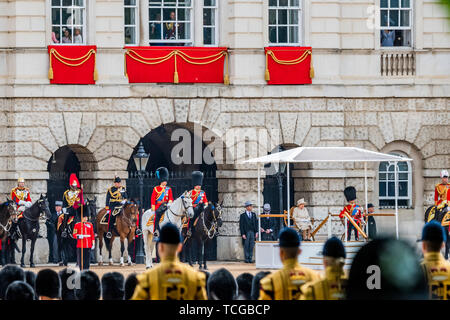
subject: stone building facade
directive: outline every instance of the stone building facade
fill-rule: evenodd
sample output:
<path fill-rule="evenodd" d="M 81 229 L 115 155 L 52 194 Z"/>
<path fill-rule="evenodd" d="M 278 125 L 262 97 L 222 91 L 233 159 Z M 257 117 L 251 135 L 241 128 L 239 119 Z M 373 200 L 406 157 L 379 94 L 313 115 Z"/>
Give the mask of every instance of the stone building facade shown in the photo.
<path fill-rule="evenodd" d="M 413 159 L 411 205 L 399 211 L 400 236 L 415 239 L 421 231 L 424 209 L 433 203 L 433 191 L 441 169 L 450 169 L 450 23 L 445 11 L 435 0 L 417 0 L 413 2 L 413 45 L 408 48 L 384 48 L 380 46 L 380 31 L 371 27 L 372 10 L 377 10 L 381 0 L 351 1 L 302 0 L 301 45 L 312 46 L 315 72 L 312 85 L 286 86 L 269 86 L 264 82 L 265 59 L 263 47 L 268 46 L 268 0 L 219 1 L 219 45 L 230 49 L 230 85 L 129 84 L 123 73 L 123 31 L 124 17 L 123 0 L 88 0 L 86 7 L 86 44 L 96 45 L 99 79 L 95 85 L 50 85 L 46 75 L 49 67 L 47 47 L 51 42 L 51 8 L 47 0 L 0 1 L 0 193 L 7 196 L 20 174 L 26 179 L 34 200 L 41 193 L 47 193 L 48 164 L 55 152 L 66 145 L 75 153 L 81 165 L 80 176 L 88 196 L 97 195 L 100 204 L 104 203 L 105 191 L 116 174 L 127 178 L 127 165 L 140 139 L 162 124 L 198 124 L 221 138 L 228 129 L 247 128 L 280 132 L 280 142 L 284 147 L 303 146 L 356 146 L 376 151 L 401 153 Z M 357 187 L 359 199 L 363 199 L 364 168 L 358 164 L 342 165 L 320 164 L 293 167 L 294 198 L 305 197 L 316 220 L 324 218 L 328 212 L 337 213 L 344 204 L 343 190 L 348 184 Z M 217 166 L 218 195 L 224 202 L 224 225 L 218 240 L 218 259 L 233 260 L 243 257 L 237 224 L 243 203 L 257 198 L 256 167 L 236 163 Z M 414 75 L 383 75 L 382 60 L 393 54 L 408 57 L 414 64 Z M 147 1 L 140 0 L 139 45 L 148 45 Z M 369 167 L 369 202 L 379 204 L 378 165 Z M 396 229 L 391 217 L 377 219 L 380 231 L 392 232 Z M 227 151 L 233 154 L 243 141 L 235 141 L 231 144 L 225 143 Z M 196 25 L 194 35 L 202 34 L 202 30 Z M 259 141 L 248 141 L 249 146 L 257 146 Z M 195 14 L 201 16 L 201 9 L 194 7 Z M 200 45 L 198 37 L 194 37 L 193 45 Z"/>

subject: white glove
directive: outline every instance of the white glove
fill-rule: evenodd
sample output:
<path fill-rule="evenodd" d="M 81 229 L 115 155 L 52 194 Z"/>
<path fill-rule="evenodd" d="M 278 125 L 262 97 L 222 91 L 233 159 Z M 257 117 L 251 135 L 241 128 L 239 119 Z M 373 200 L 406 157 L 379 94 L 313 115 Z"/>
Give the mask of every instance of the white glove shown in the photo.
<path fill-rule="evenodd" d="M 122 205 L 126 203 L 128 201 L 124 200 L 121 202 Z"/>
<path fill-rule="evenodd" d="M 18 204 L 21 206 L 26 205 L 26 202 L 23 200 L 19 200 Z"/>
<path fill-rule="evenodd" d="M 62 210 L 64 214 L 67 214 L 67 208 L 63 208 Z"/>
<path fill-rule="evenodd" d="M 91 249 L 94 250 L 95 248 L 95 242 L 93 242 Z"/>
<path fill-rule="evenodd" d="M 26 208 L 30 208 L 32 205 L 32 203 L 30 202 L 25 202 L 24 204 Z"/>

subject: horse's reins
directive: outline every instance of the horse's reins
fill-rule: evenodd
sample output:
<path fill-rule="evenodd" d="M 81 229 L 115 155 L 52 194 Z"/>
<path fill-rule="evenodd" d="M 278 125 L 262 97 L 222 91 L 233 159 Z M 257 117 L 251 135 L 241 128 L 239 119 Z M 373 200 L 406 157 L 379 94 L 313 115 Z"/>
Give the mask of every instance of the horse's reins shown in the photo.
<path fill-rule="evenodd" d="M 182 217 L 186 215 L 187 209 L 188 209 L 193 206 L 192 205 L 187 207 L 186 206 L 184 202 L 184 198 L 182 198 L 182 202 L 184 210 L 182 214 L 180 215 L 177 214 L 172 211 L 170 205 L 167 210 L 168 210 L 174 215 L 178 217 Z M 167 220 L 168 219 L 170 223 L 172 223 L 169 216 L 167 216 Z"/>
<path fill-rule="evenodd" d="M 204 210 L 202 213 L 203 227 L 209 239 L 213 239 L 216 234 L 218 233 L 217 229 L 217 225 L 218 223 L 217 219 L 220 218 L 221 212 L 219 209 L 219 213 L 218 217 L 215 216 L 214 209 L 212 209 L 213 221 L 212 223 L 211 221 L 211 226 L 209 230 L 207 229 L 205 221 L 205 217 Z M 210 235 L 211 233 L 212 231 L 212 236 Z"/>
<path fill-rule="evenodd" d="M 23 217 L 30 221 L 34 222 L 39 221 L 40 217 L 41 219 L 41 214 L 45 212 L 44 211 L 41 207 L 41 203 L 45 200 L 38 200 L 37 203 L 38 201 L 39 213 L 40 213 L 38 217 L 34 219 L 30 218 L 25 215 L 25 211 L 24 210 Z M 47 220 L 47 217 L 44 218 Z"/>

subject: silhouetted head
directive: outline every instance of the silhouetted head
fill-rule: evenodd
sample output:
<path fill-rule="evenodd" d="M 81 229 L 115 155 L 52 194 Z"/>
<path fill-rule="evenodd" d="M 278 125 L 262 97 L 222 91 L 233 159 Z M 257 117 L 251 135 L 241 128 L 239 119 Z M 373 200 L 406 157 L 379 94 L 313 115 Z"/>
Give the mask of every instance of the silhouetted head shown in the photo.
<path fill-rule="evenodd" d="M 237 284 L 238 286 L 238 290 L 239 298 L 243 300 L 251 300 L 252 282 L 254 277 L 252 274 L 248 273 L 241 273 L 236 279 Z"/>
<path fill-rule="evenodd" d="M 136 277 L 137 274 L 135 273 L 131 273 L 127 278 L 125 282 L 125 300 L 129 300 L 131 299 L 133 295 L 138 282 L 137 278 Z"/>
<path fill-rule="evenodd" d="M 61 281 L 59 276 L 57 272 L 51 269 L 44 269 L 39 271 L 36 278 L 36 293 L 39 299 L 61 299 Z"/>
<path fill-rule="evenodd" d="M 102 292 L 102 296 L 103 300 L 124 300 L 124 278 L 122 274 L 117 272 L 110 272 L 112 273 L 107 273 L 103 275 L 101 280 Z"/>
<path fill-rule="evenodd" d="M 7 287 L 5 295 L 5 300 L 14 301 L 28 301 L 35 300 L 35 295 L 34 290 L 30 285 L 23 281 L 14 281 Z"/>
<path fill-rule="evenodd" d="M 253 300 L 257 300 L 259 299 L 260 289 L 260 281 L 266 276 L 270 274 L 270 272 L 268 271 L 260 271 L 262 272 L 258 272 L 253 278 L 252 282 L 251 299 Z"/>
<path fill-rule="evenodd" d="M 64 270 L 59 271 L 59 275 L 61 282 L 61 299 L 64 300 L 76 300 L 75 293 L 75 289 L 76 285 L 79 280 L 77 273 L 74 269 L 66 268 L 62 269 Z"/>
<path fill-rule="evenodd" d="M 5 298 L 6 290 L 11 283 L 15 281 L 25 281 L 25 274 L 22 268 L 19 267 L 15 265 L 7 265 L 1 269 L 0 272 L 0 299 L 4 300 Z"/>
<path fill-rule="evenodd" d="M 207 292 L 209 300 L 235 300 L 237 296 L 237 284 L 235 279 L 231 273 L 227 270 L 225 268 L 221 268 L 212 273 L 209 278 L 207 284 Z"/>
<path fill-rule="evenodd" d="M 75 297 L 79 300 L 99 300 L 101 295 L 101 289 L 99 277 L 94 272 L 89 270 L 85 270 L 80 273 L 79 288 L 75 287 Z"/>

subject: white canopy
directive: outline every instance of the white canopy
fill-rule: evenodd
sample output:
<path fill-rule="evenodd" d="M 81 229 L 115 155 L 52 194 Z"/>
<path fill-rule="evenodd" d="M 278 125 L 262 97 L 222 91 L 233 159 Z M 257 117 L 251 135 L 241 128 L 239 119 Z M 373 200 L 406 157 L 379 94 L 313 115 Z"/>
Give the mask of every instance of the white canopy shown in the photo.
<path fill-rule="evenodd" d="M 390 161 L 394 162 L 405 161 L 411 161 L 413 160 L 405 157 L 392 155 L 376 152 L 354 147 L 300 147 L 292 149 L 244 161 L 246 163 L 264 163 L 285 162 L 289 163 L 304 162 L 377 162 Z"/>

